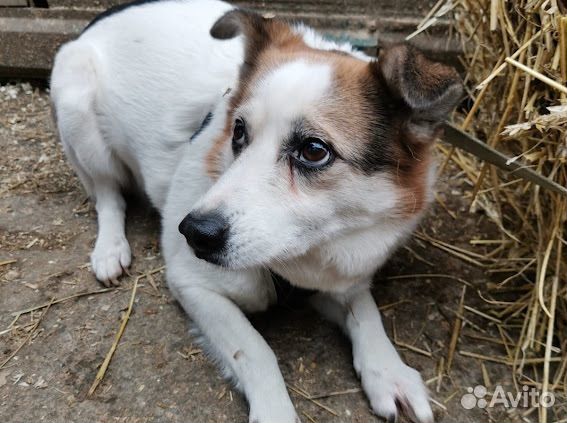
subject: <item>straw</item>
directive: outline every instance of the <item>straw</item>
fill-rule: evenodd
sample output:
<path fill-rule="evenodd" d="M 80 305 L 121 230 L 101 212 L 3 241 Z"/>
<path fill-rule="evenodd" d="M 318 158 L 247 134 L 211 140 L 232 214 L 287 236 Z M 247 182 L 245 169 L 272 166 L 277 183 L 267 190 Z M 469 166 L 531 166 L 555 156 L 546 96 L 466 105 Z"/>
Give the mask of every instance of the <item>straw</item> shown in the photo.
<path fill-rule="evenodd" d="M 567 21 L 565 2 L 532 0 L 454 0 L 452 10 L 456 31 L 462 43 L 466 90 L 471 96 L 469 109 L 461 108 L 453 117 L 453 127 L 481 141 L 477 150 L 469 152 L 439 144 L 438 149 L 445 157 L 440 173 L 446 178 L 459 179 L 472 212 L 481 212 L 494 228 L 467 231 L 475 241 L 465 248 L 466 239 L 459 243 L 424 233 L 417 233 L 418 239 L 486 272 L 492 283 L 477 288 L 485 306 L 481 309 L 475 304 L 464 304 L 456 310 L 445 370 L 450 370 L 462 325 L 467 327 L 466 336 L 473 332 L 480 346 L 488 345 L 501 350 L 501 355 L 459 350 L 460 355 L 480 360 L 484 380 L 496 384 L 508 383 L 508 379 L 496 380 L 490 366 L 502 364 L 510 367 L 509 375 L 498 371 L 499 378 L 508 377 L 521 389 L 520 383 L 533 383 L 540 389 L 564 395 L 567 366 L 567 260 L 565 255 L 567 207 Z M 522 413 L 524 420 L 533 419 L 546 423 L 552 419 L 550 410 L 542 407 Z M 489 165 L 487 156 L 479 153 L 490 150 L 508 158 L 502 166 L 494 160 Z M 428 22 L 432 20 L 443 4 L 438 3 L 428 16 Z"/>
<path fill-rule="evenodd" d="M 129 303 L 128 307 L 122 318 L 121 324 L 109 351 L 108 352 L 88 392 L 88 397 L 92 396 L 104 377 L 111 360 L 123 334 L 129 319 L 133 306 L 140 277 L 135 278 Z"/>
<path fill-rule="evenodd" d="M 113 342 L 100 368 L 96 375 L 87 395 L 92 396 L 99 385 L 102 381 L 123 334 L 130 317 L 133 307 L 139 281 L 143 278 L 148 278 L 152 275 L 161 271 L 166 267 L 162 266 L 151 270 L 134 278 L 134 280 L 131 295 L 128 307 L 122 318 L 121 324 Z"/>
<path fill-rule="evenodd" d="M 553 88 L 567 94 L 567 88 L 554 80 L 528 67 L 509 57 L 504 60 L 509 63 L 515 66 L 534 77 L 545 83 L 549 85 Z"/>

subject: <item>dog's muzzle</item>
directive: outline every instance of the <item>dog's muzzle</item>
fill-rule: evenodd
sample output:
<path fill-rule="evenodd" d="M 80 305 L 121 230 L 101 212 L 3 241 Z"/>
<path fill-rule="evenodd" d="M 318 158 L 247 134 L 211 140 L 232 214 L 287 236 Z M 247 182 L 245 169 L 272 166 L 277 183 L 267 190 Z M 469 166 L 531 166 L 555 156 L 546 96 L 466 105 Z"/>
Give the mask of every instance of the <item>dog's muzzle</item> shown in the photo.
<path fill-rule="evenodd" d="M 228 219 L 221 213 L 217 211 L 213 211 L 207 213 L 191 212 L 183 219 L 178 228 L 180 233 L 184 235 L 188 244 L 193 250 L 197 257 L 215 264 L 221 264 L 223 261 L 223 256 L 228 240 L 230 225 Z"/>

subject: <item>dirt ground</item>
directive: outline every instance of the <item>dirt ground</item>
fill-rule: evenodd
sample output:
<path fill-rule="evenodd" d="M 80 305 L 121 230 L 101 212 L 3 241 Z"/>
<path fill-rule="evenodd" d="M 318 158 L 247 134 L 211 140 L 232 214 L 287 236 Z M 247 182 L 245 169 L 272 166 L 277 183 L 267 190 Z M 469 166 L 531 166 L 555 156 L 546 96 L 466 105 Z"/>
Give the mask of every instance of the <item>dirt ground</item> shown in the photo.
<path fill-rule="evenodd" d="M 120 325 L 121 317 L 129 302 L 133 278 L 124 278 L 120 289 L 104 290 L 89 271 L 88 257 L 96 235 L 95 214 L 78 181 L 66 162 L 51 125 L 48 94 L 42 86 L 18 83 L 0 85 L 0 365 L 17 352 L 0 370 L 0 422 L 55 421 L 145 422 L 150 421 L 188 422 L 247 421 L 247 406 L 241 395 L 222 379 L 188 334 L 189 322 L 166 288 L 162 270 L 141 281 L 129 323 L 102 383 L 90 398 L 87 393 Z M 471 285 L 467 291 L 467 304 L 486 307 L 475 291 L 491 282 L 482 271 L 425 242 L 414 238 L 376 277 L 374 295 L 384 314 L 386 325 L 406 362 L 421 371 L 431 390 L 438 422 L 511 421 L 512 417 L 502 408 L 465 410 L 460 403 L 467 388 L 486 383 L 510 385 L 510 367 L 485 361 L 486 372 L 483 378 L 481 362 L 456 352 L 451 374 L 439 381 L 437 367 L 446 354 L 464 280 Z M 303 422 L 366 422 L 379 421 L 371 412 L 352 367 L 349 343 L 339 331 L 306 306 L 279 308 L 251 319 L 275 351 L 287 384 L 321 397 L 318 404 L 291 390 L 292 399 Z M 418 230 L 435 238 L 467 248 L 470 233 L 489 227 L 483 214 L 470 214 L 457 177 L 439 183 L 439 195 L 453 216 L 437 201 Z M 130 203 L 127 229 L 134 256 L 131 272 L 135 275 L 163 267 L 159 246 L 159 217 L 145 202 L 137 201 Z M 466 315 L 470 323 L 465 325 L 456 351 L 503 356 L 503 346 L 495 342 L 480 342 L 479 336 L 496 338 L 491 322 L 476 315 Z M 31 312 L 26 309 L 61 299 L 65 300 Z M 555 407 L 558 417 L 564 410 L 564 405 Z M 76 293 L 91 293 L 66 300 Z M 537 412 L 526 417 L 536 421 Z"/>

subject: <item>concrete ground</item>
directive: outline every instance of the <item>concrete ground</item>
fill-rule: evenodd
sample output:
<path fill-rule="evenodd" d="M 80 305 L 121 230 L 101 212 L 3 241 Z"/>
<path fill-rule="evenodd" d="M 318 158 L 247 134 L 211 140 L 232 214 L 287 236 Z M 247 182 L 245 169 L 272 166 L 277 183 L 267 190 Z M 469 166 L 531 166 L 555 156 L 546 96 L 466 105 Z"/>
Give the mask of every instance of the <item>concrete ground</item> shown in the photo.
<path fill-rule="evenodd" d="M 91 397 L 86 394 L 114 339 L 130 297 L 133 278 L 123 278 L 121 288 L 104 291 L 89 271 L 88 258 L 96 233 L 95 214 L 76 177 L 67 165 L 51 125 L 48 95 L 44 88 L 20 83 L 0 87 L 0 422 L 61 421 L 138 422 L 160 421 L 179 422 L 246 422 L 248 408 L 242 396 L 223 380 L 188 334 L 189 322 L 166 288 L 162 270 L 163 262 L 159 248 L 159 218 L 149 206 L 139 201 L 130 204 L 127 229 L 134 256 L 133 275 L 156 270 L 152 278 L 141 279 L 130 320 L 102 383 Z M 484 361 L 486 371 L 483 378 L 481 362 L 456 353 L 450 376 L 438 379 L 438 364 L 446 355 L 463 284 L 459 278 L 471 284 L 467 292 L 467 304 L 487 308 L 475 292 L 489 281 L 482 271 L 416 238 L 377 275 L 373 294 L 383 310 L 385 323 L 405 360 L 420 371 L 431 389 L 436 417 L 441 422 L 511 421 L 502 408 L 465 410 L 460 404 L 467 387 L 490 383 L 509 384 L 510 367 Z M 252 316 L 253 322 L 275 351 L 287 384 L 314 396 L 322 396 L 317 403 L 291 390 L 291 396 L 303 422 L 375 422 L 352 367 L 349 343 L 338 330 L 307 307 L 299 305 Z M 440 196 L 454 217 L 436 202 L 419 230 L 435 238 L 464 247 L 479 228 L 490 228 L 483 214 L 469 214 L 457 177 L 440 181 Z M 497 338 L 490 322 L 474 314 L 466 317 L 477 326 L 466 325 L 456 350 L 503 356 L 503 346 L 493 342 L 480 342 L 479 335 Z M 55 300 L 64 300 L 31 312 L 25 310 Z M 75 294 L 90 294 L 64 299 Z"/>

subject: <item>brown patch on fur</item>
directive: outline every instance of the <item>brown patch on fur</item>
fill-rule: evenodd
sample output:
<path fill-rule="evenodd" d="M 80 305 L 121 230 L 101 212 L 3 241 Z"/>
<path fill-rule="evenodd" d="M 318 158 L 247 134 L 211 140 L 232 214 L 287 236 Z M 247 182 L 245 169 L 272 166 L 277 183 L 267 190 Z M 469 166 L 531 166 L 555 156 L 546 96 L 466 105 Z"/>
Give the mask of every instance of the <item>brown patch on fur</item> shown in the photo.
<path fill-rule="evenodd" d="M 409 217 L 421 213 L 427 205 L 428 191 L 428 175 L 432 160 L 431 155 L 431 149 L 429 145 L 423 145 L 417 149 L 421 150 L 413 153 L 416 157 L 408 158 L 407 156 L 400 159 L 401 162 L 400 169 L 396 175 L 396 181 L 401 190 L 401 194 L 400 215 Z"/>
<path fill-rule="evenodd" d="M 428 173 L 431 162 L 429 143 L 417 142 L 407 130 L 407 118 L 411 112 L 406 107 L 391 99 L 388 90 L 381 81 L 377 81 L 374 74 L 375 63 L 369 64 L 351 57 L 333 57 L 332 64 L 334 68 L 334 84 L 332 97 L 326 101 L 326 106 L 322 108 L 317 120 L 328 131 L 334 131 L 330 136 L 336 149 L 343 158 L 361 172 L 368 175 L 378 172 L 388 172 L 401 191 L 400 215 L 408 216 L 420 213 L 427 205 L 427 189 Z"/>
<path fill-rule="evenodd" d="M 328 132 L 331 128 L 334 133 L 330 134 L 335 143 L 335 147 L 344 158 L 354 158 L 359 156 L 361 151 L 365 149 L 365 145 L 373 138 L 374 123 L 379 117 L 376 110 L 376 106 L 368 95 L 368 91 L 374 88 L 369 83 L 368 63 L 352 57 L 332 54 L 331 61 L 334 70 L 333 93 L 322 108 L 318 121 Z"/>
<path fill-rule="evenodd" d="M 216 179 L 222 174 L 222 155 L 227 150 L 226 146 L 231 140 L 231 131 L 234 118 L 234 111 L 249 95 L 254 81 L 270 70 L 288 61 L 298 57 L 295 53 L 309 49 L 300 36 L 294 32 L 288 24 L 278 19 L 267 19 L 257 14 L 237 9 L 229 12 L 219 19 L 211 30 L 211 34 L 217 38 L 229 38 L 243 32 L 245 39 L 245 58 L 240 70 L 239 84 L 230 100 L 226 117 L 224 132 L 216 139 L 206 157 L 206 172 L 211 178 Z"/>
<path fill-rule="evenodd" d="M 359 72 L 366 67 L 366 63 L 343 52 L 319 50 L 309 47 L 304 41 L 301 35 L 295 32 L 286 21 L 278 19 L 267 19 L 252 13 L 239 10 L 235 10 L 222 17 L 213 27 L 211 31 L 224 36 L 235 34 L 242 32 L 245 37 L 245 56 L 239 77 L 239 84 L 230 100 L 223 134 L 216 138 L 206 158 L 206 171 L 211 178 L 216 179 L 222 174 L 222 154 L 228 150 L 227 145 L 231 140 L 231 130 L 234 118 L 234 110 L 249 98 L 255 81 L 276 68 L 294 60 L 302 59 L 314 63 L 329 63 L 343 69 L 345 82 L 349 80 L 347 73 L 352 73 L 356 67 Z M 338 119 L 344 102 L 342 106 L 337 104 L 336 113 L 331 113 L 327 119 Z M 342 100 L 348 101 L 348 92 Z"/>
<path fill-rule="evenodd" d="M 343 136 L 340 148 L 347 149 L 354 156 L 353 163 L 366 174 L 381 171 L 389 173 L 400 189 L 401 194 L 400 215 L 407 216 L 418 214 L 426 207 L 428 200 L 429 173 L 431 165 L 431 144 L 439 134 L 439 123 L 445 119 L 460 97 L 462 89 L 457 73 L 453 68 L 428 60 L 418 50 L 406 45 L 398 45 L 383 51 L 378 61 L 367 64 L 348 57 L 343 61 L 335 60 L 335 89 L 331 115 L 343 132 L 350 130 L 347 137 Z"/>
<path fill-rule="evenodd" d="M 376 118 L 372 113 L 373 109 L 364 101 L 363 88 L 369 80 L 368 64 L 344 52 L 333 50 L 320 50 L 309 47 L 300 35 L 293 30 L 287 22 L 277 19 L 266 19 L 248 12 L 240 12 L 240 18 L 244 20 L 242 31 L 246 37 L 245 58 L 240 71 L 239 85 L 234 92 L 229 104 L 224 132 L 214 142 L 206 159 L 207 163 L 206 167 L 208 175 L 215 179 L 222 175 L 222 154 L 228 150 L 227 145 L 231 139 L 231 130 L 234 118 L 234 110 L 250 97 L 255 82 L 271 71 L 289 62 L 301 59 L 313 63 L 326 63 L 332 66 L 336 75 L 336 89 L 333 104 L 321 110 L 321 114 L 315 117 L 319 124 L 318 129 L 322 130 L 335 126 L 337 131 L 352 128 L 354 129 L 341 138 L 361 140 L 369 128 L 368 121 Z M 342 144 L 342 151 L 354 156 L 359 148 L 358 142 L 353 141 Z M 228 34 L 233 34 L 234 27 L 222 28 Z M 330 133 L 329 138 L 333 140 L 338 133 Z M 232 15 L 230 25 L 234 24 Z M 349 107 L 344 106 L 348 103 Z"/>
<path fill-rule="evenodd" d="M 212 145 L 205 157 L 205 170 L 207 174 L 211 179 L 216 180 L 223 174 L 223 151 L 226 147 L 226 143 L 231 141 L 232 117 L 232 111 L 228 111 L 225 126 L 221 134 L 219 135 L 212 141 Z"/>
<path fill-rule="evenodd" d="M 397 180 L 402 191 L 402 214 L 408 216 L 420 213 L 427 206 L 429 172 L 431 165 L 431 144 L 440 134 L 440 123 L 445 119 L 461 97 L 462 87 L 459 77 L 454 68 L 430 60 L 410 45 L 397 45 L 381 51 L 373 77 L 383 85 L 385 95 L 391 98 L 397 129 L 395 143 L 400 169 L 397 174 Z"/>

